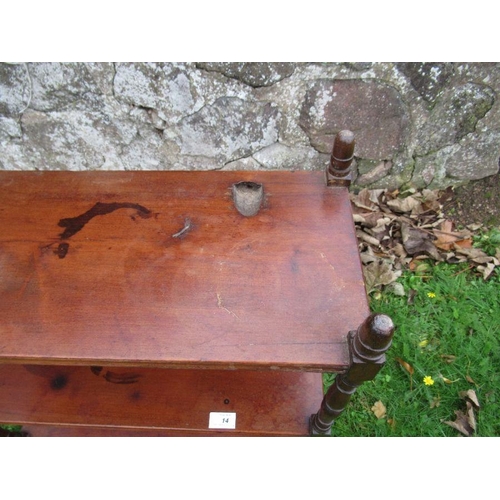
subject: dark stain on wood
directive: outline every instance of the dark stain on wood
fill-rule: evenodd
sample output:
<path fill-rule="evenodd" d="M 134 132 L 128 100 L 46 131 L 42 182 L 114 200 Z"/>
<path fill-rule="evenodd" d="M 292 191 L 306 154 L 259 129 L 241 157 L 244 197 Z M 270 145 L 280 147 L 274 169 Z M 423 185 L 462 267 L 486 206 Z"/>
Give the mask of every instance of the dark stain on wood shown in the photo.
<path fill-rule="evenodd" d="M 300 269 L 298 260 L 300 253 L 301 253 L 299 249 L 295 249 L 292 257 L 290 261 L 290 269 L 291 271 L 294 275 L 299 273 Z"/>
<path fill-rule="evenodd" d="M 119 373 L 106 370 L 103 372 L 104 368 L 101 366 L 91 366 L 90 370 L 93 374 L 98 376 L 102 376 L 106 382 L 110 382 L 113 384 L 134 384 L 139 381 L 140 376 L 136 373 Z"/>
<path fill-rule="evenodd" d="M 140 391 L 134 391 L 130 396 L 131 399 L 135 401 L 137 401 L 141 399 L 141 395 Z"/>
<path fill-rule="evenodd" d="M 61 227 L 65 228 L 64 232 L 59 235 L 62 240 L 68 239 L 77 233 L 92 219 L 97 216 L 106 215 L 122 208 L 131 208 L 136 210 L 139 217 L 146 218 L 153 216 L 153 213 L 148 209 L 141 205 L 133 203 L 123 202 L 105 203 L 99 202 L 86 212 L 76 217 L 61 219 L 58 224 Z"/>
<path fill-rule="evenodd" d="M 105 380 L 111 383 L 120 384 L 130 384 L 139 382 L 140 375 L 133 373 L 125 373 L 121 374 L 112 372 L 111 371 L 107 371 L 104 376 Z"/>
<path fill-rule="evenodd" d="M 63 242 L 59 244 L 56 250 L 54 250 L 54 253 L 61 259 L 62 259 L 67 255 L 69 248 L 69 244 L 65 242 Z"/>
<path fill-rule="evenodd" d="M 67 385 L 68 381 L 66 376 L 64 375 L 59 375 L 57 376 L 51 380 L 51 388 L 55 390 L 60 390 L 64 388 Z"/>
<path fill-rule="evenodd" d="M 96 366 L 91 366 L 90 369 L 92 372 L 93 373 L 98 376 L 102 372 L 103 368 L 104 367 Z"/>
<path fill-rule="evenodd" d="M 135 383 L 139 381 L 140 375 L 135 373 L 121 373 L 113 372 L 109 370 L 103 371 L 103 367 L 99 366 L 91 366 L 90 369 L 93 374 L 97 376 L 102 376 L 108 382 L 118 384 L 130 384 Z"/>

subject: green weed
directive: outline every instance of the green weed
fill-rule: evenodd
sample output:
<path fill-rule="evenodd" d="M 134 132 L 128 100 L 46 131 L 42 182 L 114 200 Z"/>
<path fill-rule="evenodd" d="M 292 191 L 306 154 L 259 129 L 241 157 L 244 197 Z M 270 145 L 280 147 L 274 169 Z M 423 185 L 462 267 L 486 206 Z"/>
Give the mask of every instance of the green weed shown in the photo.
<path fill-rule="evenodd" d="M 479 234 L 474 237 L 474 247 L 480 248 L 486 253 L 491 256 L 495 256 L 496 252 L 500 247 L 500 229 L 492 228 L 486 232 Z"/>

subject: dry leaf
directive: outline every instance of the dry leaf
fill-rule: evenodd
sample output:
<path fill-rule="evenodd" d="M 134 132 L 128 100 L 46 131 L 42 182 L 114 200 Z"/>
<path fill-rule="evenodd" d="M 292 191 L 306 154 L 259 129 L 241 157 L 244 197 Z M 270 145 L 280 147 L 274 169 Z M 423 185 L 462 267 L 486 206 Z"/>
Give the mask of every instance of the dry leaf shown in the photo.
<path fill-rule="evenodd" d="M 455 411 L 456 418 L 455 421 L 447 421 L 443 422 L 457 430 L 466 436 L 470 436 L 476 432 L 477 426 L 474 408 L 479 409 L 480 407 L 475 391 L 471 390 L 463 391 L 459 393 L 460 397 L 466 401 L 466 409 L 465 413 L 459 410 Z"/>
<path fill-rule="evenodd" d="M 371 211 L 376 211 L 378 207 L 377 190 L 370 190 L 366 189 L 361 190 L 357 195 L 352 193 L 350 197 L 353 204 L 357 207 Z"/>
<path fill-rule="evenodd" d="M 449 220 L 444 220 L 440 225 L 439 229 L 434 229 L 433 233 L 436 238 L 434 243 L 436 247 L 442 250 L 449 251 L 456 245 L 462 248 L 472 248 L 472 243 L 471 234 L 469 231 L 453 232 L 453 223 Z"/>
<path fill-rule="evenodd" d="M 440 399 L 442 399 L 438 396 L 436 397 L 434 397 L 430 404 L 430 408 L 436 408 L 440 406 Z"/>
<path fill-rule="evenodd" d="M 368 247 L 365 251 L 360 251 L 360 256 L 362 263 L 366 265 L 379 260 L 379 257 L 374 254 L 372 249 L 370 248 L 372 247 Z"/>
<path fill-rule="evenodd" d="M 365 188 L 357 194 L 351 194 L 351 203 L 357 235 L 360 245 L 361 259 L 365 267 L 380 259 L 389 262 L 393 272 L 417 266 L 415 259 L 432 259 L 438 262 L 444 261 L 451 264 L 467 262 L 486 280 L 491 276 L 495 268 L 500 265 L 500 247 L 494 257 L 490 256 L 478 248 L 473 247 L 472 234 L 480 226 L 471 226 L 466 230 L 454 231 L 452 221 L 442 218 L 442 203 L 446 201 L 447 193 L 442 191 L 425 189 L 421 192 L 411 189 L 406 191 L 407 196 L 402 198 L 397 190 L 393 192 L 384 189 L 370 190 Z M 367 288 L 369 293 L 384 284 L 380 282 L 381 270 L 372 265 L 372 269 L 367 274 L 372 275 Z M 387 276 L 381 280 L 390 282 L 395 281 Z"/>
<path fill-rule="evenodd" d="M 404 287 L 401 283 L 395 282 L 394 283 L 390 283 L 387 287 L 387 291 L 392 294 L 398 296 L 405 296 L 406 294 L 404 288 Z"/>
<path fill-rule="evenodd" d="M 473 406 L 477 409 L 481 408 L 480 407 L 479 400 L 478 402 L 477 396 L 474 390 L 470 389 L 469 390 L 460 392 L 459 395 L 461 398 L 471 402 Z"/>
<path fill-rule="evenodd" d="M 467 238 L 469 239 L 460 240 L 455 242 L 454 244 L 460 248 L 472 248 L 473 242 L 472 238 Z"/>
<path fill-rule="evenodd" d="M 430 264 L 424 261 L 422 261 L 418 258 L 411 260 L 409 267 L 411 271 L 418 275 L 424 275 L 430 272 L 432 268 Z"/>
<path fill-rule="evenodd" d="M 413 196 L 409 196 L 405 198 L 398 198 L 388 201 L 387 205 L 396 212 L 405 213 L 419 213 L 419 209 L 421 211 L 422 202 L 414 197 Z"/>
<path fill-rule="evenodd" d="M 416 290 L 412 289 L 411 288 L 408 294 L 408 298 L 407 303 L 408 305 L 412 305 L 414 302 L 415 298 L 418 293 Z"/>
<path fill-rule="evenodd" d="M 429 234 L 425 231 L 412 227 L 408 224 L 403 223 L 401 226 L 402 241 L 405 249 L 409 255 L 426 255 L 438 261 L 442 259 L 441 258 L 437 249 L 431 240 Z"/>
<path fill-rule="evenodd" d="M 491 275 L 495 268 L 495 264 L 491 263 L 487 263 L 486 265 L 478 265 L 476 269 L 481 272 L 482 276 L 485 281 Z"/>
<path fill-rule="evenodd" d="M 473 406 L 471 402 L 467 401 L 466 404 L 467 408 L 466 413 L 469 424 L 473 430 L 475 433 L 477 429 L 477 428 L 475 415 Z"/>
<path fill-rule="evenodd" d="M 413 375 L 414 371 L 414 368 L 409 364 L 400 358 L 395 358 L 398 363 L 411 375 Z"/>
<path fill-rule="evenodd" d="M 391 249 L 394 255 L 398 257 L 402 260 L 406 258 L 407 257 L 407 253 L 404 249 L 404 247 L 401 243 L 397 242 L 394 245 L 394 241 Z"/>
<path fill-rule="evenodd" d="M 363 270 L 367 292 L 370 293 L 378 287 L 382 285 L 387 285 L 395 281 L 402 273 L 402 271 L 394 271 L 392 265 L 388 262 L 384 260 L 377 260 L 364 266 Z"/>
<path fill-rule="evenodd" d="M 371 409 L 372 411 L 378 419 L 384 418 L 386 415 L 386 408 L 384 404 L 380 401 L 376 401 L 378 402 L 375 402 Z"/>
<path fill-rule="evenodd" d="M 359 240 L 364 241 L 370 245 L 377 247 L 378 247 L 380 243 L 378 239 L 370 235 L 363 231 L 357 230 L 356 232 L 356 236 Z"/>
<path fill-rule="evenodd" d="M 387 418 L 387 423 L 393 428 L 397 427 L 396 426 L 396 420 L 394 419 L 389 418 L 388 420 Z"/>
<path fill-rule="evenodd" d="M 482 264 L 496 260 L 495 258 L 488 255 L 482 250 L 478 248 L 462 248 L 458 246 L 454 246 L 457 253 L 464 255 L 469 259 L 479 264 Z"/>
<path fill-rule="evenodd" d="M 476 385 L 475 381 L 468 375 L 466 375 L 466 380 L 470 383 Z"/>
<path fill-rule="evenodd" d="M 353 215 L 355 223 L 359 223 L 361 225 L 365 227 L 373 228 L 381 225 L 391 223 L 391 218 L 387 215 L 382 212 L 378 211 L 376 212 L 372 212 L 354 213 Z"/>
<path fill-rule="evenodd" d="M 455 382 L 441 375 L 441 379 L 447 384 L 451 384 Z"/>
<path fill-rule="evenodd" d="M 474 433 L 476 424 L 475 417 L 471 423 L 470 416 L 465 414 L 461 410 L 456 410 L 455 413 L 456 417 L 455 421 L 445 421 L 444 423 L 454 428 L 458 431 L 464 435 L 468 437 Z"/>
<path fill-rule="evenodd" d="M 453 225 L 452 221 L 446 220 L 441 223 L 439 230 L 434 230 L 433 232 L 436 237 L 435 246 L 443 250 L 450 251 L 453 246 L 453 243 L 457 241 L 458 239 L 452 232 Z"/>
<path fill-rule="evenodd" d="M 444 361 L 449 364 L 453 363 L 456 359 L 456 357 L 455 355 L 451 355 L 443 354 L 439 356 L 444 360 L 442 361 Z"/>

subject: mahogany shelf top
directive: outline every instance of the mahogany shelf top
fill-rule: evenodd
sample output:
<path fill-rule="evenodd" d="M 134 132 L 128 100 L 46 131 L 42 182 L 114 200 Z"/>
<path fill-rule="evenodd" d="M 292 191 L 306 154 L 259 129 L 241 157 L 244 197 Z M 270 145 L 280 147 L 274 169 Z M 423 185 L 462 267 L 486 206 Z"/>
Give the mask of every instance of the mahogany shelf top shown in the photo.
<path fill-rule="evenodd" d="M 357 327 L 369 314 L 347 188 L 326 186 L 324 172 L 18 172 L 4 171 L 0 173 L 0 363 L 58 364 L 237 369 L 279 369 L 321 371 L 341 371 L 349 365 L 347 333 Z M 239 214 L 233 203 L 231 185 L 241 181 L 258 182 L 264 185 L 264 202 L 259 212 L 250 218 Z"/>

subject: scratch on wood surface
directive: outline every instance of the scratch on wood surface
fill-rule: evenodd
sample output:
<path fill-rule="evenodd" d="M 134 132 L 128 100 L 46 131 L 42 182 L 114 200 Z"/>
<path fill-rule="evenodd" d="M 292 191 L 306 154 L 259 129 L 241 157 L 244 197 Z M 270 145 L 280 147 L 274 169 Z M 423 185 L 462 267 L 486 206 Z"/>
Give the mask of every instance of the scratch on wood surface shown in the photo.
<path fill-rule="evenodd" d="M 17 295 L 17 300 L 20 300 L 23 296 L 27 288 L 37 271 L 36 266 L 36 257 L 34 253 L 30 256 L 30 262 L 33 266 L 33 270 L 25 279 Z"/>
<path fill-rule="evenodd" d="M 325 260 L 332 269 L 333 270 L 335 271 L 335 267 L 331 264 L 327 258 L 324 253 L 320 252 L 320 256 Z"/>
<path fill-rule="evenodd" d="M 178 238 L 185 234 L 186 233 L 191 229 L 191 220 L 188 218 L 186 218 L 184 223 L 184 227 L 179 231 L 172 235 L 173 238 Z"/>
<path fill-rule="evenodd" d="M 223 303 L 222 298 L 219 292 L 216 293 L 217 299 L 217 304 L 219 308 L 224 310 L 231 315 L 237 319 L 239 319 L 239 318 L 236 314 L 225 307 Z"/>

